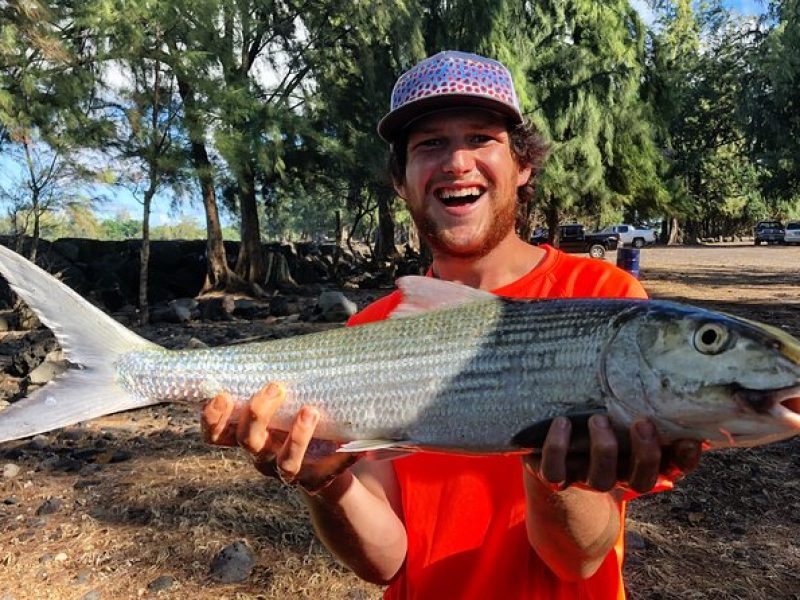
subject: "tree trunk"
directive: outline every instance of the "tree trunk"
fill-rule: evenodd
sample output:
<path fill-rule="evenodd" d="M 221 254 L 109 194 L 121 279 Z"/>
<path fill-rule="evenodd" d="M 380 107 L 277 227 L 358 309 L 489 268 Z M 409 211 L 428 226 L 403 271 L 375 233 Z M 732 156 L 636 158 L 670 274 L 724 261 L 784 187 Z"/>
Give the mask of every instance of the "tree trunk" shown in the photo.
<path fill-rule="evenodd" d="M 216 200 L 213 177 L 213 170 L 205 146 L 205 129 L 197 116 L 193 93 L 190 86 L 183 78 L 177 77 L 178 87 L 184 106 L 186 128 L 189 133 L 191 158 L 199 180 L 206 217 L 207 237 L 207 275 L 201 293 L 216 290 L 225 290 L 235 283 L 240 283 L 228 266 Z"/>
<path fill-rule="evenodd" d="M 548 242 L 553 246 L 558 248 L 560 240 L 559 216 L 557 207 L 553 203 L 548 203 L 545 212 L 545 216 L 548 229 Z"/>
<path fill-rule="evenodd" d="M 281 251 L 269 253 L 270 260 L 269 271 L 269 280 L 264 283 L 271 289 L 296 288 L 297 284 L 292 277 L 289 263 L 285 255 Z"/>
<path fill-rule="evenodd" d="M 212 167 L 204 144 L 192 142 L 191 147 L 192 156 L 200 181 L 203 203 L 206 216 L 207 238 L 207 276 L 201 292 L 207 292 L 213 290 L 225 290 L 234 282 L 235 275 L 228 265 L 216 200 L 213 178 L 211 171 Z"/>
<path fill-rule="evenodd" d="M 664 244 L 669 244 L 670 234 L 671 218 L 664 217 L 661 222 L 661 227 L 660 231 L 658 235 L 658 239 L 659 243 Z"/>
<path fill-rule="evenodd" d="M 415 225 L 412 223 L 408 228 L 408 241 L 407 243 L 408 247 L 418 254 L 420 253 L 422 245 L 420 238 L 419 233 Z"/>
<path fill-rule="evenodd" d="M 140 311 L 139 320 L 140 325 L 146 325 L 149 321 L 148 284 L 148 280 L 150 249 L 150 241 L 149 220 L 150 216 L 152 199 L 155 192 L 155 187 L 152 183 L 145 193 L 143 200 L 142 243 L 140 251 L 139 294 L 139 307 Z"/>
<path fill-rule="evenodd" d="M 235 269 L 236 274 L 245 281 L 264 286 L 266 279 L 266 268 L 263 250 L 261 243 L 257 201 L 255 187 L 255 175 L 252 160 L 248 160 L 239 179 L 240 191 L 241 241 Z"/>
<path fill-rule="evenodd" d="M 529 241 L 531 237 L 532 227 L 531 219 L 532 205 L 532 200 L 529 200 L 523 204 L 518 204 L 517 211 L 516 231 L 520 238 L 525 241 Z"/>
<path fill-rule="evenodd" d="M 698 222 L 694 220 L 687 220 L 685 230 L 686 235 L 684 241 L 686 243 L 695 245 L 699 244 L 698 229 Z"/>
<path fill-rule="evenodd" d="M 378 229 L 373 258 L 376 261 L 391 260 L 395 259 L 397 254 L 394 242 L 395 234 L 394 223 L 391 208 L 393 195 L 387 191 L 382 190 L 377 193 L 378 217 Z"/>
<path fill-rule="evenodd" d="M 672 245 L 679 244 L 682 236 L 680 228 L 678 219 L 675 217 L 671 217 L 670 220 L 668 235 L 667 242 L 666 240 L 667 245 Z"/>
<path fill-rule="evenodd" d="M 342 282 L 340 276 L 339 267 L 342 254 L 343 232 L 343 228 L 341 214 L 341 210 L 335 210 L 335 244 L 334 253 L 332 259 L 332 263 L 331 274 L 336 282 L 341 285 Z"/>
<path fill-rule="evenodd" d="M 40 234 L 40 220 L 41 214 L 38 207 L 38 202 L 34 201 L 33 208 L 33 231 L 29 255 L 30 261 L 35 263 L 37 257 Z"/>

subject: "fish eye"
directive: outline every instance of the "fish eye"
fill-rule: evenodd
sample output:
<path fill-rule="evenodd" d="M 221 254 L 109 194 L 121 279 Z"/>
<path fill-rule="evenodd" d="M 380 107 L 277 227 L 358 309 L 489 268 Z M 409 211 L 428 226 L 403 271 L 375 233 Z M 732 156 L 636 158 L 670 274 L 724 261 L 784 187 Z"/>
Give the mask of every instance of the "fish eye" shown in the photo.
<path fill-rule="evenodd" d="M 719 353 L 726 349 L 730 335 L 727 329 L 721 325 L 716 323 L 704 323 L 697 328 L 694 337 L 694 344 L 697 350 L 703 354 L 714 355 Z"/>

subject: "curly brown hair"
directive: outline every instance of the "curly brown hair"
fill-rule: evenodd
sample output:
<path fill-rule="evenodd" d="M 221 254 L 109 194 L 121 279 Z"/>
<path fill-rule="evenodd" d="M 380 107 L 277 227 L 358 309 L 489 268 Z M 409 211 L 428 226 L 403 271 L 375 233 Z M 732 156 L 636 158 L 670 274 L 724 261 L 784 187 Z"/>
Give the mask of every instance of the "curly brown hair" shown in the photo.
<path fill-rule="evenodd" d="M 535 179 L 539 172 L 548 150 L 546 144 L 530 122 L 526 121 L 519 124 L 508 123 L 507 128 L 509 133 L 511 152 L 519 166 L 530 166 L 532 170 L 531 176 L 526 184 L 518 188 L 517 199 L 519 204 L 524 206 L 533 198 L 535 191 Z M 407 159 L 407 147 L 408 135 L 404 130 L 393 142 L 390 146 L 388 162 L 388 166 L 391 177 L 394 182 L 401 183 L 405 182 L 405 171 Z"/>

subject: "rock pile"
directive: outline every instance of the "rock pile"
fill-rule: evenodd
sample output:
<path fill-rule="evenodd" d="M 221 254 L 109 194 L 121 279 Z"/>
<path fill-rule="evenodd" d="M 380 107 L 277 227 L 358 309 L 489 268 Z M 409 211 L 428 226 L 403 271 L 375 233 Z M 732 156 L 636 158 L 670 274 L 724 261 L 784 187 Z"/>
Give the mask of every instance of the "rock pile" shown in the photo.
<path fill-rule="evenodd" d="M 264 283 L 266 296 L 256 297 L 220 293 L 195 297 L 205 279 L 205 242 L 201 241 L 154 242 L 151 253 L 150 300 L 150 323 L 157 327 L 187 326 L 196 323 L 231 322 L 230 334 L 211 339 L 213 345 L 242 341 L 237 323 L 260 321 L 269 326 L 297 323 L 343 323 L 358 310 L 357 304 L 346 295 L 393 284 L 392 269 L 382 269 L 374 273 L 365 271 L 351 254 L 336 253 L 335 246 L 323 244 L 264 245 L 270 266 L 270 279 Z M 137 321 L 139 243 L 135 241 L 113 242 L 79 239 L 65 239 L 52 242 L 40 241 L 38 263 L 126 326 L 136 327 Z M 0 408 L 26 395 L 62 372 L 68 365 L 53 336 L 17 298 L 0 277 Z M 335 284 L 333 266 L 335 261 L 337 278 L 347 272 L 343 285 Z M 203 345 L 202 341 L 189 339 L 183 347 Z M 227 252 L 235 257 L 237 249 L 232 242 Z M 0 243 L 10 245 L 10 239 L 0 237 Z M 277 330 L 274 337 L 284 336 Z"/>

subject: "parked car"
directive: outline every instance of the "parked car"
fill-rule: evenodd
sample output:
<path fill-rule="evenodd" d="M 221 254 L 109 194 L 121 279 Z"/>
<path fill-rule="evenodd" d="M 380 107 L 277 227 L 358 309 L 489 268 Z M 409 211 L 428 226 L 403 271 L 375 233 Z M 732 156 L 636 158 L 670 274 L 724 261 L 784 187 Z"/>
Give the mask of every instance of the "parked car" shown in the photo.
<path fill-rule="evenodd" d="M 567 224 L 559 226 L 560 233 L 559 248 L 565 252 L 574 253 L 587 253 L 594 258 L 604 258 L 606 252 L 616 250 L 619 244 L 619 238 L 618 234 L 596 233 L 587 233 L 583 224 Z M 548 241 L 548 229 L 537 229 L 531 239 L 531 243 L 537 245 Z"/>
<path fill-rule="evenodd" d="M 756 227 L 754 229 L 754 245 L 761 245 L 762 243 L 773 244 L 779 244 L 784 242 L 784 226 L 778 221 L 762 221 L 757 223 Z"/>
<path fill-rule="evenodd" d="M 649 244 L 653 244 L 657 241 L 657 236 L 654 230 L 647 228 L 640 228 L 627 224 L 617 224 L 605 228 L 597 233 L 612 234 L 618 234 L 622 245 L 629 245 L 637 248 L 641 248 Z"/>
<path fill-rule="evenodd" d="M 783 240 L 786 245 L 794 244 L 800 244 L 800 221 L 790 221 L 786 226 L 784 232 L 784 236 Z"/>

